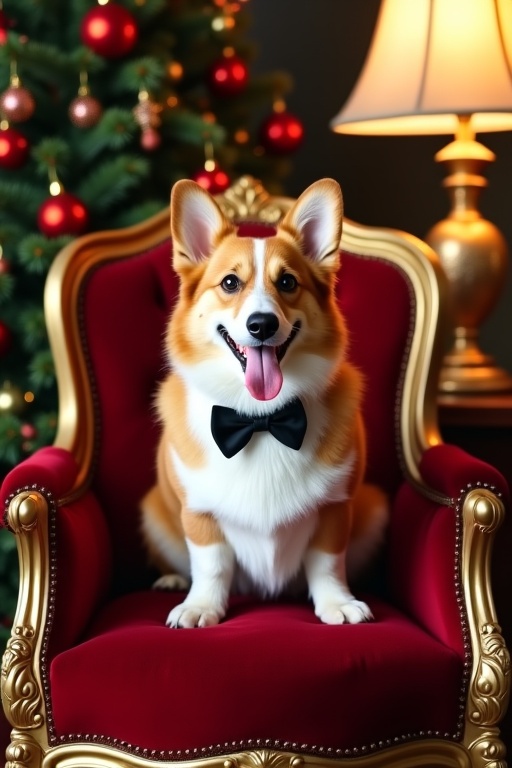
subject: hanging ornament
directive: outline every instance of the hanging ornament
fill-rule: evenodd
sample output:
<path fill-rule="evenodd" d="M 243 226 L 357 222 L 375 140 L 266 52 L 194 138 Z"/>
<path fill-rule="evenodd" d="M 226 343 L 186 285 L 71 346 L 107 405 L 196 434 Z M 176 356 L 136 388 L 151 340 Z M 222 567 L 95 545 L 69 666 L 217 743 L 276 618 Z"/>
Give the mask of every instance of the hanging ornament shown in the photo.
<path fill-rule="evenodd" d="M 0 107 L 5 118 L 12 122 L 23 122 L 29 119 L 33 115 L 35 108 L 35 101 L 30 91 L 22 86 L 21 81 L 17 73 L 17 66 L 14 60 L 11 63 L 11 71 L 9 87 L 0 95 Z"/>
<path fill-rule="evenodd" d="M 3 356 L 7 354 L 11 348 L 13 337 L 12 333 L 8 325 L 4 322 L 0 320 L 0 356 Z"/>
<path fill-rule="evenodd" d="M 233 48 L 229 47 L 224 49 L 222 57 L 213 63 L 209 73 L 209 81 L 210 87 L 214 94 L 222 98 L 235 96 L 243 92 L 248 84 L 248 69 L 246 64 L 240 57 L 236 55 Z"/>
<path fill-rule="evenodd" d="M 20 435 L 26 440 L 30 441 L 35 439 L 38 434 L 37 430 L 33 424 L 27 423 L 23 423 L 20 427 Z"/>
<path fill-rule="evenodd" d="M 0 45 L 4 45 L 7 40 L 7 34 L 9 30 L 13 25 L 12 22 L 3 10 L 0 2 Z"/>
<path fill-rule="evenodd" d="M 97 124 L 102 114 L 102 106 L 98 100 L 91 96 L 88 81 L 88 76 L 86 71 L 80 72 L 80 84 L 77 97 L 70 103 L 68 113 L 71 121 L 77 128 L 90 128 Z"/>
<path fill-rule="evenodd" d="M 29 153 L 29 144 L 26 138 L 19 132 L 13 128 L 9 127 L 8 121 L 2 120 L 0 123 L 0 167 L 7 169 L 15 169 L 21 167 L 25 162 Z"/>
<path fill-rule="evenodd" d="M 81 23 L 80 32 L 82 42 L 97 54 L 110 59 L 123 57 L 132 50 L 138 40 L 138 28 L 135 18 L 127 9 L 111 0 L 104 5 L 94 7 L 87 12 Z"/>
<path fill-rule="evenodd" d="M 89 217 L 88 212 L 84 204 L 75 196 L 66 192 L 58 179 L 54 168 L 49 168 L 50 182 L 50 196 L 40 206 L 37 213 L 37 221 L 40 231 L 47 237 L 56 237 L 64 235 L 79 235 L 87 228 Z"/>
<path fill-rule="evenodd" d="M 38 209 L 37 218 L 38 228 L 47 237 L 56 237 L 64 235 L 79 235 L 86 229 L 88 222 L 88 212 L 84 204 L 76 196 L 63 191 L 59 194 L 51 197 L 44 201 Z"/>
<path fill-rule="evenodd" d="M 259 133 L 260 140 L 264 147 L 271 154 L 287 154 L 297 150 L 303 141 L 304 133 L 304 127 L 301 121 L 295 116 L 287 111 L 284 101 L 280 99 L 274 102 L 272 114 L 262 123 Z"/>
<path fill-rule="evenodd" d="M 0 276 L 3 275 L 9 274 L 11 270 L 11 266 L 10 261 L 6 259 L 3 253 L 3 249 L 0 244 Z"/>
<path fill-rule="evenodd" d="M 204 189 L 213 195 L 222 193 L 230 186 L 230 180 L 227 174 L 218 164 L 214 159 L 213 154 L 213 146 L 210 140 L 205 140 L 205 160 L 204 167 L 195 173 L 192 178 Z"/>
<path fill-rule="evenodd" d="M 16 386 L 9 381 L 4 381 L 0 388 L 0 413 L 6 413 L 19 414 L 25 409 L 25 402 L 22 391 Z"/>
<path fill-rule="evenodd" d="M 133 110 L 134 118 L 141 128 L 142 131 L 140 141 L 141 147 L 147 151 L 154 151 L 161 145 L 161 136 L 158 130 L 161 124 L 160 112 L 162 111 L 161 105 L 151 100 L 147 90 L 141 89 L 138 95 L 138 104 Z"/>

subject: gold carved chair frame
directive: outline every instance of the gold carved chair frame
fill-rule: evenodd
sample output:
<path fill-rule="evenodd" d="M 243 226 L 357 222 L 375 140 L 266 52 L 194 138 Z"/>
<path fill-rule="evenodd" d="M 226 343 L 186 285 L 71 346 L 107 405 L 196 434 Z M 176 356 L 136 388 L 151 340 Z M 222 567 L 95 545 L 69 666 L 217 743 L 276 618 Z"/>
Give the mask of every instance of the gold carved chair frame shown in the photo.
<path fill-rule="evenodd" d="M 81 495 L 90 482 L 94 449 L 94 410 L 86 361 L 81 352 L 80 330 L 74 309 L 81 280 L 97 261 L 117 259 L 149 249 L 170 236 L 167 209 L 151 219 L 128 229 L 87 235 L 68 245 L 57 258 L 48 277 L 45 296 L 45 313 L 59 381 L 60 416 L 56 444 L 72 452 L 81 469 L 69 498 L 52 500 L 29 486 L 9 501 L 6 520 L 16 537 L 20 567 L 19 600 L 11 636 L 2 659 L 1 680 L 3 710 L 12 726 L 11 743 L 7 750 L 7 768 L 147 768 L 165 764 L 143 753 L 126 752 L 96 742 L 85 733 L 80 743 L 50 744 L 47 727 L 47 706 L 49 701 L 44 664 L 54 599 L 52 549 L 51 507 Z M 456 742 L 438 737 L 398 744 L 359 757 L 338 755 L 314 756 L 301 754 L 300 745 L 278 751 L 264 742 L 256 742 L 252 750 L 205 758 L 193 751 L 183 756 L 183 768 L 356 768 L 451 766 L 455 768 L 506 768 L 504 748 L 497 728 L 508 704 L 510 681 L 510 657 L 498 625 L 490 587 L 490 560 L 493 539 L 504 517 L 504 504 L 491 488 L 462 489 L 460 499 L 438 499 L 456 507 L 460 526 L 457 554 L 468 651 L 467 693 L 462 740 Z M 444 317 L 444 283 L 435 254 L 420 240 L 393 230 L 366 227 L 345 220 L 341 247 L 352 253 L 384 258 L 403 270 L 413 286 L 417 303 L 410 362 L 405 373 L 399 418 L 402 437 L 403 462 L 410 479 L 428 496 L 434 493 L 424 486 L 417 465 L 424 450 L 440 441 L 436 413 L 437 372 L 442 354 L 442 335 L 436 327 L 436 316 Z M 244 176 L 217 201 L 232 220 L 255 220 L 276 224 L 293 201 L 287 197 L 270 197 L 258 181 Z"/>

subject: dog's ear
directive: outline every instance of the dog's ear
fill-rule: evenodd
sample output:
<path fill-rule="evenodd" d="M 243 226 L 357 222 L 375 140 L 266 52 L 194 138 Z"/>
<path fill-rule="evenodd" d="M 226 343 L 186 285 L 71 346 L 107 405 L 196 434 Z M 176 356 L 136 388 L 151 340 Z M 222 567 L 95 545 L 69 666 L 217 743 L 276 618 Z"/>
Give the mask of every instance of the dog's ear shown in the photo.
<path fill-rule="evenodd" d="M 234 226 L 228 221 L 211 195 L 195 182 L 190 180 L 179 180 L 173 187 L 171 195 L 171 234 L 173 243 L 174 261 L 174 268 L 178 271 L 197 265 L 209 257 L 221 239 L 231 232 L 235 232 Z"/>
<path fill-rule="evenodd" d="M 286 214 L 278 229 L 286 232 L 299 242 L 304 255 L 314 262 L 328 268 L 337 269 L 339 265 L 339 250 L 343 219 L 343 199 L 339 184 L 333 179 L 325 178 L 316 182 L 306 189 Z"/>

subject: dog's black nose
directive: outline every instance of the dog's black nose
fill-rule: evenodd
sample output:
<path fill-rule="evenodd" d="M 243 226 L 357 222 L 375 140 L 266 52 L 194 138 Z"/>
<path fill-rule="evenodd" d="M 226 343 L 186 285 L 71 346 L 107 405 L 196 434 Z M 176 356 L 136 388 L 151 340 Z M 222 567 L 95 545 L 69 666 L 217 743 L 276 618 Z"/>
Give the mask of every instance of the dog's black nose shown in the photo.
<path fill-rule="evenodd" d="M 264 341 L 272 337 L 277 331 L 279 327 L 279 322 L 278 318 L 275 314 L 271 313 L 255 312 L 248 317 L 246 325 L 249 332 L 257 340 Z"/>

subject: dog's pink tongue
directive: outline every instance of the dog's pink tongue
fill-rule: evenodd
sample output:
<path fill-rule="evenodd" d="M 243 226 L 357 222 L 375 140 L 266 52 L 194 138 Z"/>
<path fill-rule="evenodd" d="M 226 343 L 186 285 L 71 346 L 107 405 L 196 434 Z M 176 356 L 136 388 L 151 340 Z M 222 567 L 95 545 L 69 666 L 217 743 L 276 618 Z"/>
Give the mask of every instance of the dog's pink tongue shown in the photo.
<path fill-rule="evenodd" d="M 254 399 L 261 400 L 271 400 L 277 396 L 281 388 L 283 379 L 280 367 L 277 360 L 275 347 L 262 345 L 257 347 L 248 347 L 245 349 L 247 361 L 245 375 L 245 384 Z"/>

